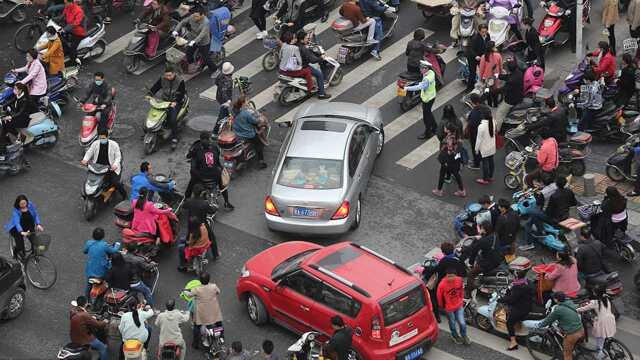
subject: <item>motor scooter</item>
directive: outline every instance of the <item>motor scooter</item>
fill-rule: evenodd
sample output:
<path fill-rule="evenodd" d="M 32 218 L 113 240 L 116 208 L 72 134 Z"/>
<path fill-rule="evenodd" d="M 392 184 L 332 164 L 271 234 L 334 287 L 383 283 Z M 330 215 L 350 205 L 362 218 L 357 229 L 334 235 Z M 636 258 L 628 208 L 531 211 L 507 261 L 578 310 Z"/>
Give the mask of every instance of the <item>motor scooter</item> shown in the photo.
<path fill-rule="evenodd" d="M 158 360 L 178 360 L 181 358 L 181 354 L 183 350 L 181 346 L 177 344 L 170 342 L 165 342 L 162 346 L 158 351 Z"/>
<path fill-rule="evenodd" d="M 160 249 L 157 243 L 158 234 L 154 234 L 143 232 L 139 232 L 131 228 L 133 217 L 133 209 L 129 206 L 127 207 L 123 206 L 123 201 L 114 208 L 114 213 L 116 216 L 116 225 L 121 228 L 121 232 L 122 240 L 125 245 L 132 243 L 137 245 L 139 254 L 145 257 L 150 258 L 155 257 Z M 179 232 L 179 221 L 175 211 L 166 214 L 162 214 L 158 217 L 157 222 L 160 242 L 159 245 L 163 247 L 170 247 L 177 241 L 176 237 Z M 168 208 L 167 204 L 161 202 L 157 202 L 153 205 L 159 208 Z"/>
<path fill-rule="evenodd" d="M 606 175 L 612 180 L 616 182 L 628 181 L 632 182 L 636 181 L 636 172 L 635 165 L 633 162 L 634 154 L 634 147 L 637 147 L 640 143 L 640 133 L 635 133 L 628 138 L 624 144 L 618 147 L 614 153 L 610 155 L 606 162 Z M 637 125 L 640 126 L 640 120 Z"/>
<path fill-rule="evenodd" d="M 96 17 L 96 22 L 95 26 L 87 31 L 87 35 L 80 41 L 76 49 L 77 58 L 82 61 L 95 59 L 101 56 L 105 52 L 107 44 L 105 39 L 106 31 L 105 25 L 100 17 Z M 49 40 L 45 31 L 46 27 L 51 26 L 55 28 L 61 38 L 65 54 L 65 64 L 70 61 L 69 57 L 67 56 L 70 52 L 65 34 L 61 32 L 62 27 L 56 23 L 53 19 L 49 19 L 45 27 L 41 29 L 41 34 L 36 43 L 34 48 L 40 48 L 45 47 Z"/>
<path fill-rule="evenodd" d="M 165 142 L 175 135 L 169 127 L 167 119 L 169 109 L 171 102 L 161 100 L 150 96 L 144 97 L 149 101 L 150 107 L 148 114 L 144 124 L 143 130 L 145 134 L 143 140 L 145 154 L 150 155 L 158 149 L 160 142 Z M 179 131 L 185 126 L 185 118 L 189 112 L 190 104 L 189 96 L 185 95 L 180 108 L 176 119 L 177 125 L 176 129 Z M 172 142 L 172 149 L 176 149 L 177 144 Z"/>
<path fill-rule="evenodd" d="M 458 32 L 460 49 L 463 50 L 469 46 L 469 42 L 471 38 L 475 33 L 476 26 L 475 21 L 476 14 L 481 13 L 481 6 L 477 9 L 463 7 L 456 10 L 460 16 L 460 23 Z"/>
<path fill-rule="evenodd" d="M 573 94 L 576 95 L 580 93 L 580 88 L 584 81 L 584 75 L 591 67 L 591 63 L 590 56 L 588 55 L 580 62 L 579 62 L 569 75 L 565 78 L 564 84 L 558 91 L 558 101 L 567 105 L 569 95 Z M 614 99 L 617 94 L 617 85 L 615 81 L 610 81 L 603 84 L 604 88 L 602 98 L 606 100 Z"/>
<path fill-rule="evenodd" d="M 508 335 L 508 330 L 506 325 L 507 317 L 507 306 L 499 302 L 500 297 L 506 296 L 507 288 L 491 293 L 488 304 L 476 307 L 476 312 L 474 318 L 474 323 L 478 328 L 488 332 L 497 332 L 501 334 Z M 530 329 L 535 329 L 540 321 L 545 318 L 550 311 L 553 302 L 549 300 L 542 309 L 536 305 L 526 318 L 528 319 L 523 321 L 515 327 L 516 332 L 516 336 L 527 336 Z"/>
<path fill-rule="evenodd" d="M 287 28 L 283 23 L 281 19 L 275 19 L 273 28 L 272 28 L 267 31 L 267 35 L 262 40 L 263 46 L 267 51 L 262 58 L 262 69 L 268 72 L 275 70 L 280 62 L 279 53 L 280 50 L 279 41 L 281 35 Z M 315 33 L 316 25 L 315 23 L 312 23 L 304 25 L 303 29 L 311 38 L 311 43 L 317 43 L 317 39 Z"/>
<path fill-rule="evenodd" d="M 441 0 L 410 0 L 416 3 L 418 9 L 427 20 L 433 17 L 448 17 L 452 15 L 451 10 L 453 9 L 451 1 Z"/>
<path fill-rule="evenodd" d="M 28 168 L 28 164 L 24 155 L 24 150 L 22 144 L 18 143 L 11 144 L 0 144 L 0 176 L 9 175 L 17 175 L 21 171 Z"/>
<path fill-rule="evenodd" d="M 95 217 L 99 207 L 106 204 L 113 199 L 114 194 L 117 190 L 116 185 L 106 181 L 107 174 L 110 170 L 109 166 L 99 164 L 88 164 L 88 174 L 80 196 L 83 198 L 83 211 L 85 220 L 90 221 Z"/>
<path fill-rule="evenodd" d="M 108 15 L 107 12 L 108 1 L 112 2 L 111 3 L 111 10 L 120 11 L 130 13 L 135 9 L 136 4 L 136 0 L 89 0 L 88 5 L 91 10 L 91 14 L 95 16 L 99 16 L 104 17 Z"/>
<path fill-rule="evenodd" d="M 23 22 L 27 19 L 27 15 L 26 8 L 24 0 L 0 0 L 0 20 L 8 19 L 13 22 L 18 24 Z"/>
<path fill-rule="evenodd" d="M 561 30 L 572 31 L 576 29 L 568 29 L 568 17 L 571 13 L 571 9 L 565 9 L 559 6 L 557 2 L 553 1 L 543 2 L 540 3 L 546 13 L 538 27 L 539 38 L 543 51 L 552 46 L 562 46 L 568 41 L 569 37 L 568 33 L 561 33 Z"/>
<path fill-rule="evenodd" d="M 257 154 L 253 143 L 249 140 L 238 137 L 232 129 L 232 125 L 233 119 L 230 119 L 226 126 L 222 129 L 217 140 L 218 146 L 220 147 L 223 159 L 222 162 L 223 166 L 229 173 L 231 177 L 236 176 L 238 172 L 252 160 Z M 268 119 L 263 113 L 254 110 L 254 115 L 258 120 L 257 131 L 257 135 L 262 143 L 268 146 L 271 127 L 271 125 Z"/>
<path fill-rule="evenodd" d="M 512 7 L 510 1 L 500 0 L 490 0 L 486 6 L 488 7 L 488 32 L 491 39 L 495 44 L 496 47 L 503 45 L 507 46 L 511 43 L 515 41 L 515 34 L 511 34 L 511 29 L 510 22 L 515 21 L 519 27 L 522 19 L 522 8 L 519 3 Z"/>
<path fill-rule="evenodd" d="M 144 347 L 144 343 L 139 340 L 135 339 L 123 339 L 122 351 L 125 360 L 147 360 L 147 355 L 146 350 Z"/>
<path fill-rule="evenodd" d="M 418 73 L 408 72 L 404 72 L 399 75 L 400 79 L 397 82 L 397 94 L 399 98 L 400 107 L 403 112 L 406 112 L 421 102 L 420 95 L 420 91 L 407 91 L 406 87 L 415 85 L 422 80 L 422 75 Z M 446 68 L 446 64 L 440 54 L 444 53 L 446 49 L 446 46 L 438 44 L 428 44 L 429 51 L 425 53 L 425 60 L 429 61 L 433 66 L 433 70 L 435 74 L 436 84 L 436 89 L 442 88 L 444 75 Z"/>
<path fill-rule="evenodd" d="M 368 28 L 364 28 L 358 30 L 351 21 L 341 16 L 332 22 L 331 27 L 336 33 L 338 37 L 340 45 L 336 60 L 341 64 L 351 64 L 370 52 L 375 45 L 367 41 Z M 396 27 L 399 18 L 392 8 L 387 8 L 380 20 L 383 21 L 383 35 L 379 42 L 382 42 L 392 37 Z"/>
<path fill-rule="evenodd" d="M 529 67 L 525 70 L 523 78 L 523 88 L 525 97 L 535 97 L 538 93 L 544 86 L 544 69 L 537 64 L 537 61 L 532 61 Z"/>
<path fill-rule="evenodd" d="M 166 51 L 175 45 L 175 39 L 169 36 L 167 39 L 161 39 L 156 50 L 155 55 L 150 56 L 145 52 L 148 39 L 149 33 L 156 30 L 153 26 L 136 20 L 134 33 L 127 46 L 123 51 L 123 64 L 126 71 L 131 74 L 137 71 L 142 63 L 154 63 L 159 59 L 165 57 Z M 172 28 L 176 25 L 176 21 L 172 21 Z"/>
<path fill-rule="evenodd" d="M 59 128 L 55 121 L 48 115 L 41 110 L 30 115 L 30 120 L 27 128 L 20 130 L 20 134 L 23 139 L 22 145 L 25 149 L 30 147 L 37 148 L 49 148 L 53 146 L 57 143 L 59 134 L 58 132 Z M 0 118 L 4 116 L 4 113 L 0 112 Z M 59 117 L 59 113 L 55 115 Z"/>
<path fill-rule="evenodd" d="M 59 360 L 81 360 L 89 358 L 93 360 L 93 355 L 86 355 L 91 353 L 91 349 L 90 345 L 78 345 L 73 343 L 69 343 L 64 346 L 58 351 L 56 359 Z"/>
<path fill-rule="evenodd" d="M 276 87 L 274 93 L 274 98 L 283 106 L 292 106 L 302 102 L 315 93 L 309 92 L 307 88 L 307 84 L 305 79 L 301 77 L 293 77 L 279 73 L 278 78 L 279 82 Z M 324 48 L 318 44 L 312 44 L 310 47 L 313 52 L 324 57 L 320 65 L 320 69 L 323 73 L 325 81 L 325 87 L 333 87 L 340 84 L 344 75 L 343 70 L 339 62 L 326 54 Z M 315 64 L 310 65 L 315 67 Z"/>
<path fill-rule="evenodd" d="M 91 145 L 98 137 L 98 128 L 99 122 L 96 115 L 99 106 L 89 102 L 81 104 L 78 98 L 73 98 L 80 106 L 80 108 L 84 113 L 81 125 L 80 132 L 78 139 L 80 145 L 84 150 Z M 116 121 L 117 107 L 115 100 L 116 93 L 115 88 L 111 88 L 111 93 L 112 101 L 109 113 L 102 113 L 101 116 L 107 116 L 107 130 L 110 134 Z"/>

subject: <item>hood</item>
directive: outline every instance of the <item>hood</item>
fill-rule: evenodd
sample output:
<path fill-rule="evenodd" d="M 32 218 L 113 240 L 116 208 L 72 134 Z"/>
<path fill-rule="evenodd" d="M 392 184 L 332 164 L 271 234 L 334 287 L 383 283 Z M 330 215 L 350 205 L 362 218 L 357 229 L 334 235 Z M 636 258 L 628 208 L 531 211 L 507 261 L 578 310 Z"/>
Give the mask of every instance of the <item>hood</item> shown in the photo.
<path fill-rule="evenodd" d="M 309 242 L 297 241 L 291 241 L 274 246 L 256 255 L 247 261 L 245 265 L 247 270 L 253 273 L 259 274 L 270 279 L 273 269 L 284 261 L 296 255 L 308 250 L 315 249 L 321 249 L 321 246 Z"/>

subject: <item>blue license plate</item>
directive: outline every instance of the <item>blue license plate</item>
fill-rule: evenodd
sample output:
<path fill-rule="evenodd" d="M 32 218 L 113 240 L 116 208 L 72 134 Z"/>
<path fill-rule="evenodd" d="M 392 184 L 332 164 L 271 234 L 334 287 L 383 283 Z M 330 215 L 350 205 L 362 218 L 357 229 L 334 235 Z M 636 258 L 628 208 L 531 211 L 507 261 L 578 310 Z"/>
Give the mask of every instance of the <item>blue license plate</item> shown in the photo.
<path fill-rule="evenodd" d="M 223 161 L 223 166 L 226 168 L 233 168 L 234 165 L 232 161 Z"/>
<path fill-rule="evenodd" d="M 424 353 L 424 348 L 421 346 L 418 347 L 410 352 L 404 356 L 404 360 L 415 360 L 421 358 Z"/>
<path fill-rule="evenodd" d="M 307 208 L 301 207 L 294 207 L 293 209 L 292 207 L 292 212 L 293 216 L 302 217 L 308 217 L 312 218 L 319 217 L 319 211 L 314 209 Z"/>

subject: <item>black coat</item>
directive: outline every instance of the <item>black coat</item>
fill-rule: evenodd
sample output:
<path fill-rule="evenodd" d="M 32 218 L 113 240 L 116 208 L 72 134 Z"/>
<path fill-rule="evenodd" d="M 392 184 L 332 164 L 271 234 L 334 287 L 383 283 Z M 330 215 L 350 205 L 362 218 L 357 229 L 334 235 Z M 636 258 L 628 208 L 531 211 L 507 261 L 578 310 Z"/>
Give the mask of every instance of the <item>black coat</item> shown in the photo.
<path fill-rule="evenodd" d="M 469 49 L 470 55 L 474 57 L 481 56 L 485 53 L 487 44 L 491 40 L 487 32 L 487 37 L 483 38 L 478 32 L 472 36 L 470 45 Z"/>
<path fill-rule="evenodd" d="M 419 63 L 424 57 L 424 55 L 427 50 L 426 44 L 422 41 L 413 39 L 408 42 L 406 47 L 405 54 L 407 57 L 407 66 L 414 67 L 419 67 Z"/>
<path fill-rule="evenodd" d="M 462 144 L 458 143 L 453 151 L 449 152 L 446 144 L 441 145 L 441 149 L 438 156 L 438 160 L 442 166 L 446 166 L 449 170 L 454 173 L 459 171 L 463 160 L 462 153 L 463 149 Z"/>
<path fill-rule="evenodd" d="M 523 85 L 523 74 L 520 69 L 516 68 L 512 73 L 505 76 L 500 76 L 501 79 L 506 80 L 503 88 L 504 100 L 507 104 L 514 106 L 522 102 L 524 97 Z"/>
<path fill-rule="evenodd" d="M 474 241 L 473 242 L 469 256 L 469 262 L 472 264 L 476 263 L 477 258 L 477 264 L 483 272 L 488 272 L 498 267 L 504 260 L 502 253 L 498 248 L 497 240 L 494 234 L 490 234 L 482 237 Z"/>
<path fill-rule="evenodd" d="M 498 239 L 500 246 L 506 246 L 511 244 L 516 241 L 517 234 L 520 228 L 520 220 L 519 215 L 514 212 L 514 211 L 510 209 L 504 214 L 500 214 L 497 219 L 495 229 Z"/>
<path fill-rule="evenodd" d="M 510 307 L 509 314 L 510 317 L 519 318 L 524 318 L 531 312 L 535 296 L 533 288 L 528 284 L 513 285 L 508 291 L 506 295 L 499 299 L 498 301 Z"/>
<path fill-rule="evenodd" d="M 112 100 L 111 89 L 105 81 L 99 86 L 94 83 L 92 83 L 90 87 L 82 101 L 83 104 L 89 102 L 95 105 L 110 105 Z"/>
<path fill-rule="evenodd" d="M 222 168 L 220 161 L 220 152 L 218 147 L 213 144 L 204 144 L 198 140 L 191 147 L 186 157 L 191 160 L 191 174 L 201 179 L 210 179 L 217 180 L 221 174 Z"/>
<path fill-rule="evenodd" d="M 541 50 L 541 44 L 539 38 L 539 34 L 537 30 L 533 27 L 530 28 L 530 29 L 526 31 L 525 35 L 525 39 L 529 49 L 538 56 L 540 54 Z"/>
<path fill-rule="evenodd" d="M 558 143 L 562 143 L 566 141 L 568 121 L 567 110 L 562 105 L 558 105 L 555 110 L 543 113 L 540 120 L 528 126 L 528 129 L 533 130 L 539 130 L 541 137 L 554 137 Z"/>
<path fill-rule="evenodd" d="M 29 124 L 30 120 L 29 116 L 37 110 L 36 106 L 28 95 L 24 94 L 21 98 L 17 99 L 14 95 L 14 101 L 10 105 L 11 110 L 10 115 L 12 119 L 11 121 L 13 128 L 20 129 L 27 128 Z"/>
<path fill-rule="evenodd" d="M 319 64 L 322 62 L 322 58 L 314 53 L 310 48 L 306 46 L 301 44 L 302 45 L 298 45 L 300 52 L 302 60 L 302 64 L 303 68 L 309 66 L 309 64 Z"/>
<path fill-rule="evenodd" d="M 605 246 L 601 242 L 590 239 L 589 241 L 581 243 L 578 248 L 576 255 L 578 271 L 585 274 L 594 274 L 602 271 L 608 274 L 609 270 L 607 265 L 603 259 Z"/>
<path fill-rule="evenodd" d="M 438 275 L 438 280 L 443 279 L 446 275 L 449 268 L 456 268 L 456 275 L 462 277 L 466 277 L 467 270 L 465 265 L 462 260 L 461 260 L 455 256 L 446 256 L 441 259 L 436 267 L 431 268 L 423 273 L 422 275 L 425 282 L 435 273 Z"/>
<path fill-rule="evenodd" d="M 569 211 L 570 207 L 577 205 L 577 201 L 573 192 L 569 189 L 564 188 L 562 189 L 558 189 L 550 196 L 548 204 L 545 213 L 549 217 L 555 221 L 559 222 L 564 220 L 569 217 Z"/>

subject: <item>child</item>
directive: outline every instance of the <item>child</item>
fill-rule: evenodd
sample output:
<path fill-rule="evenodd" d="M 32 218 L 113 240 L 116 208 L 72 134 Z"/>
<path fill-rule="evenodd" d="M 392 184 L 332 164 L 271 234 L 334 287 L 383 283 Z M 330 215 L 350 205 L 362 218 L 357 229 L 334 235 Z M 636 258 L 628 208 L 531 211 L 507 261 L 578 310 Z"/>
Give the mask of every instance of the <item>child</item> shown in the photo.
<path fill-rule="evenodd" d="M 453 177 L 456 181 L 458 185 L 458 190 L 453 194 L 460 197 L 466 197 L 466 192 L 464 188 L 460 174 L 460 169 L 463 162 L 463 147 L 459 140 L 454 133 L 449 133 L 442 142 L 441 148 L 438 159 L 441 165 L 437 188 L 431 191 L 435 195 L 441 197 L 444 195 L 443 189 L 444 182 L 447 177 Z"/>
<path fill-rule="evenodd" d="M 440 281 L 437 291 L 437 296 L 439 307 L 445 309 L 447 316 L 451 333 L 452 340 L 457 344 L 461 344 L 470 345 L 470 341 L 466 332 L 466 325 L 464 317 L 464 290 L 463 279 L 457 275 L 455 267 L 451 267 L 446 270 L 447 274 L 445 278 Z M 459 326 L 460 330 L 460 336 L 456 328 L 456 322 Z"/>

